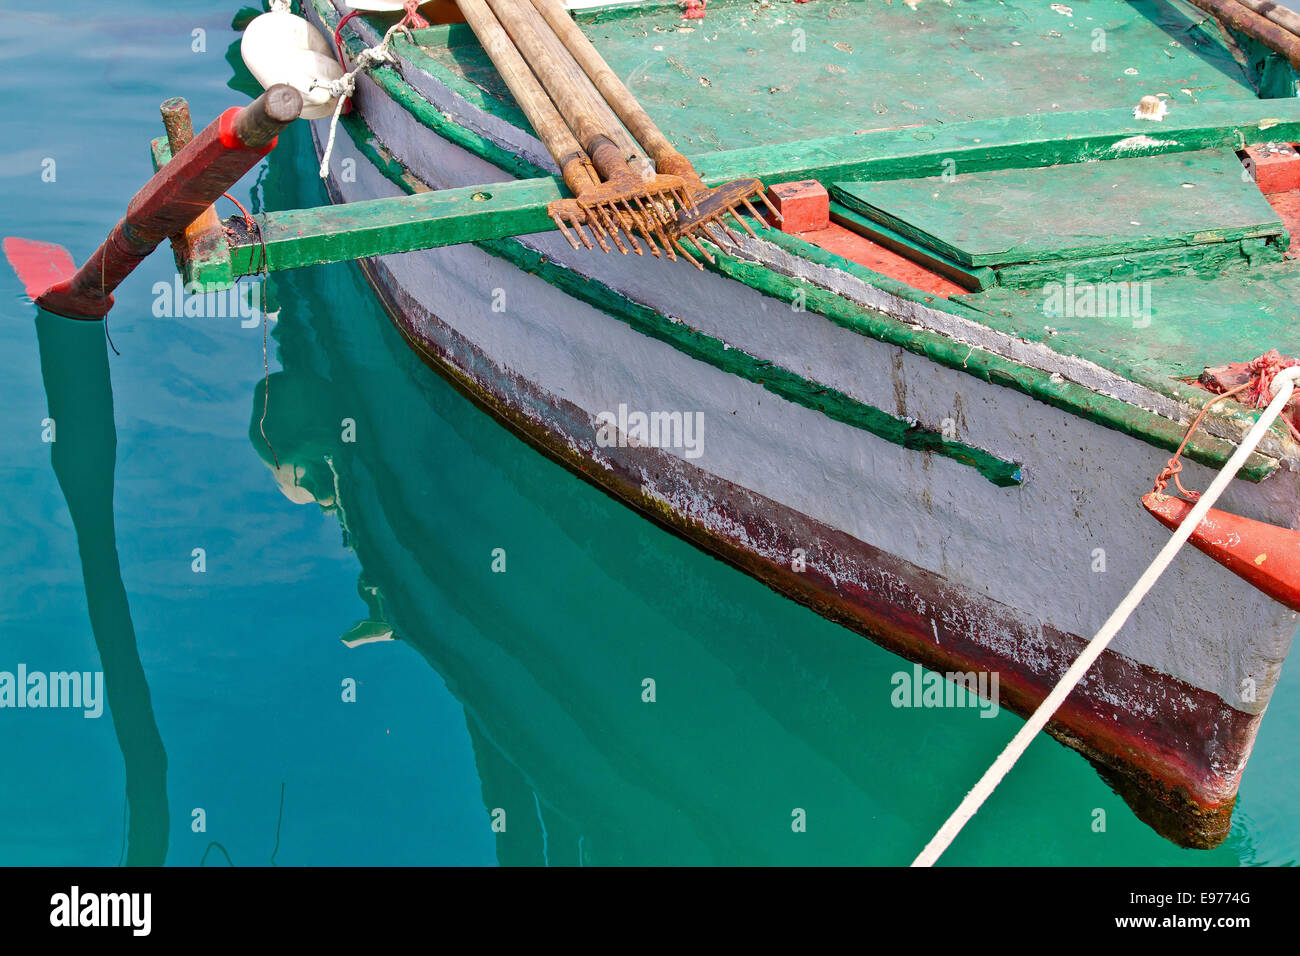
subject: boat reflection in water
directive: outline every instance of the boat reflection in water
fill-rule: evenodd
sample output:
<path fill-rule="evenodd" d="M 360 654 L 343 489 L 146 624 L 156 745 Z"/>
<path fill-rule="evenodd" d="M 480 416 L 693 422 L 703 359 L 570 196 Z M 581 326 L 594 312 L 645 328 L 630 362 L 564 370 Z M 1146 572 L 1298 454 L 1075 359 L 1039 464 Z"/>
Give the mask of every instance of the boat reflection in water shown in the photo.
<path fill-rule="evenodd" d="M 124 762 L 129 820 L 125 864 L 157 867 L 165 861 L 168 852 L 169 818 L 166 781 L 167 757 L 154 715 L 148 683 L 139 657 L 136 636 L 118 558 L 113 512 L 116 435 L 105 331 L 101 323 L 71 320 L 38 310 L 36 325 L 48 413 L 58 431 L 51 447 L 53 470 L 71 516 L 77 540 L 92 631 L 104 675 L 105 694 Z"/>
<path fill-rule="evenodd" d="M 982 720 L 978 707 L 947 713 L 893 707 L 891 675 L 910 666 L 674 538 L 530 449 L 422 364 L 370 298 L 358 269 L 331 266 L 273 278 L 280 313 L 274 334 L 282 369 L 252 388 L 249 439 L 288 500 L 318 504 L 338 521 L 363 570 L 359 590 L 369 610 L 360 624 L 340 620 L 339 630 L 356 654 L 390 654 L 396 638 L 422 654 L 463 706 L 483 792 L 484 827 L 502 810 L 509 826 L 495 835 L 498 860 L 505 864 L 904 863 L 937 822 L 914 811 L 918 805 L 946 807 L 1006 740 L 1009 718 Z M 1025 770 L 1036 799 L 988 809 L 987 833 L 1051 831 L 1104 805 L 1112 827 L 1150 860 L 1179 852 L 1140 824 L 1073 753 L 1043 750 L 1041 774 Z M 964 848 L 985 860 L 1050 862 L 1052 849 L 976 840 Z M 1096 859 L 1113 858 L 1113 843 L 1092 842 Z"/>

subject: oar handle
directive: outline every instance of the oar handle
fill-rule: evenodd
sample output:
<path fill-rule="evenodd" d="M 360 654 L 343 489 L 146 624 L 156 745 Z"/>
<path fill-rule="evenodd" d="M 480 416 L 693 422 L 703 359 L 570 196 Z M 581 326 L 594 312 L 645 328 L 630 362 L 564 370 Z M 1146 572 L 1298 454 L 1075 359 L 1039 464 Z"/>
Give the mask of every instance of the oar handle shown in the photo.
<path fill-rule="evenodd" d="M 278 83 L 245 108 L 231 108 L 209 124 L 155 174 L 131 200 L 125 216 L 86 263 L 73 276 L 50 287 L 36 299 L 36 304 L 48 311 L 73 318 L 98 319 L 110 312 L 113 291 L 164 239 L 182 232 L 274 147 L 278 133 L 301 114 L 302 95 L 291 86 Z"/>
<path fill-rule="evenodd" d="M 660 172 L 680 176 L 693 186 L 701 183 L 692 166 L 671 143 L 590 41 L 557 0 L 530 0 L 538 13 L 542 16 L 626 127 L 645 149 Z"/>
<path fill-rule="evenodd" d="M 493 12 L 484 0 L 456 0 L 458 7 L 540 139 L 560 167 L 565 183 L 575 195 L 598 181 L 591 167 L 591 161 Z"/>

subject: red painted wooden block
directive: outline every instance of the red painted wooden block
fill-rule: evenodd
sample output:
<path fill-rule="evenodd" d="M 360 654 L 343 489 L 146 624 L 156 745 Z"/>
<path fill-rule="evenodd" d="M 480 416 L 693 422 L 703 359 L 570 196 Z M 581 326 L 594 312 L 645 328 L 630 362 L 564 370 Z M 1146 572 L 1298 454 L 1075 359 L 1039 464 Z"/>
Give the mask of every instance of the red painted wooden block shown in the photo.
<path fill-rule="evenodd" d="M 829 193 L 817 180 L 774 184 L 768 188 L 767 196 L 784 218 L 782 222 L 773 224 L 786 233 L 799 233 L 826 228 L 829 224 Z"/>
<path fill-rule="evenodd" d="M 1283 192 L 1300 188 L 1300 155 L 1292 144 L 1285 143 L 1248 147 L 1246 151 L 1249 161 L 1253 165 L 1255 180 L 1258 187 L 1264 194 Z"/>

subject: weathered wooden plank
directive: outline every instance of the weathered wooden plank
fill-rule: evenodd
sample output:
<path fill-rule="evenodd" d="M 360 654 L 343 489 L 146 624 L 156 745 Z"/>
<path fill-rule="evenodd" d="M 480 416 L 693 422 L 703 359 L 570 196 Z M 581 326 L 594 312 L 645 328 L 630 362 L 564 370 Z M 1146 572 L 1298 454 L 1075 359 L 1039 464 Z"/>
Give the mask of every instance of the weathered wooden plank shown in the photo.
<path fill-rule="evenodd" d="M 913 128 L 886 129 L 691 156 L 705 181 L 718 182 L 746 175 L 758 175 L 774 182 L 813 179 L 827 181 L 914 178 L 1000 169 L 1024 168 L 1216 148 L 1233 148 L 1270 141 L 1288 141 L 1300 138 L 1300 99 L 1269 100 L 1181 105 L 1160 122 L 1134 120 L 1132 108 L 1037 114 Z"/>
<path fill-rule="evenodd" d="M 1246 270 L 1269 263 L 1282 263 L 1288 239 L 1268 237 L 1201 244 L 1084 258 L 1018 264 L 996 269 L 996 284 L 1008 287 L 1037 287 L 1052 282 L 1061 282 L 1068 276 L 1077 282 L 1133 282 L 1169 277 L 1189 277 L 1208 278 L 1222 275 L 1232 269 Z"/>
<path fill-rule="evenodd" d="M 916 242 L 966 266 L 995 266 L 1097 256 L 1285 235 L 1285 231 L 1276 213 L 1248 178 L 1232 150 L 1204 150 L 1169 155 L 1033 169 L 1014 169 L 879 182 L 840 182 L 832 188 L 836 198 L 850 208 Z"/>
<path fill-rule="evenodd" d="M 545 231 L 555 228 L 546 213 L 547 203 L 564 195 L 558 179 L 543 178 L 496 185 L 444 190 L 326 207 L 269 214 L 262 225 L 262 240 L 246 234 L 231 243 L 231 258 L 234 271 L 241 275 L 280 270 Z"/>

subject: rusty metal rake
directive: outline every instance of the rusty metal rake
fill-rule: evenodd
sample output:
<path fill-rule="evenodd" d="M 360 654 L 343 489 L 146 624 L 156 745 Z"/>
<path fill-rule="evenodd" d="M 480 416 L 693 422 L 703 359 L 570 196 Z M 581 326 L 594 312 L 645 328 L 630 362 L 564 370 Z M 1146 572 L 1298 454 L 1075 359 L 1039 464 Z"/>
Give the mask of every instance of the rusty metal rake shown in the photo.
<path fill-rule="evenodd" d="M 697 267 L 717 261 L 701 240 L 708 239 L 719 248 L 740 247 L 741 238 L 726 221 L 752 236 L 757 235 L 740 212 L 743 206 L 765 229 L 768 225 L 750 200 L 760 199 L 779 220 L 758 179 L 739 179 L 711 189 L 706 187 L 689 161 L 674 148 L 556 0 L 457 0 L 458 6 L 545 146 L 555 159 L 574 198 L 551 202 L 547 212 L 572 247 L 644 255 L 643 242 L 653 256 L 675 260 L 679 254 Z"/>

